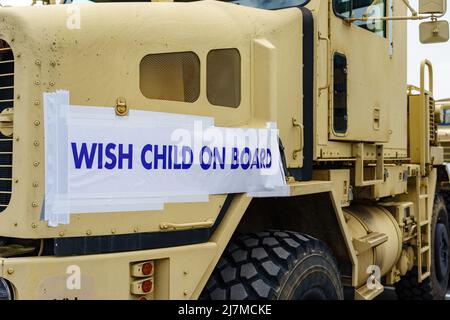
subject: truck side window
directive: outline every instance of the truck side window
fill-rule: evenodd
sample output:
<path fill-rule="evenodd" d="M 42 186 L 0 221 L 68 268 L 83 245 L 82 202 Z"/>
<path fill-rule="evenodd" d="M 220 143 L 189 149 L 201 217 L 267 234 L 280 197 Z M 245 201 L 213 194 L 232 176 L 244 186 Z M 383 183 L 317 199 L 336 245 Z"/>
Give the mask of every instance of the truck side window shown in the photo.
<path fill-rule="evenodd" d="M 348 127 L 347 118 L 347 61 L 345 55 L 339 53 L 335 53 L 333 58 L 334 66 L 334 72 L 333 95 L 333 129 L 335 133 L 339 134 L 343 134 L 347 132 L 347 125 Z"/>
<path fill-rule="evenodd" d="M 213 105 L 237 108 L 240 104 L 241 100 L 241 57 L 239 51 L 236 49 L 218 49 L 209 52 L 207 58 L 207 95 L 209 102 Z"/>
<path fill-rule="evenodd" d="M 369 18 L 383 17 L 386 16 L 386 0 L 333 0 L 333 6 L 335 14 L 343 18 L 361 18 L 365 14 L 367 14 Z M 353 23 L 380 36 L 386 37 L 386 22 L 379 20 L 371 20 L 367 21 L 356 21 Z"/>
<path fill-rule="evenodd" d="M 153 99 L 175 101 L 194 103 L 199 97 L 200 93 L 200 61 L 197 55 L 193 52 L 178 52 L 174 53 L 151 54 L 144 57 L 140 64 L 140 88 L 143 95 L 148 98 Z"/>

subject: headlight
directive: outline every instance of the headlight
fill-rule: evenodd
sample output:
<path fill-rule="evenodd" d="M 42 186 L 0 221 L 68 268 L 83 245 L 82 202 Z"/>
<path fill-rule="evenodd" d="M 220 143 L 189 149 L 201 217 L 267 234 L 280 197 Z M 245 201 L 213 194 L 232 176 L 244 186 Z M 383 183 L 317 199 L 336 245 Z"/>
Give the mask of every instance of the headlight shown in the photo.
<path fill-rule="evenodd" d="M 0 300 L 13 300 L 13 296 L 11 288 L 7 280 L 0 278 Z"/>

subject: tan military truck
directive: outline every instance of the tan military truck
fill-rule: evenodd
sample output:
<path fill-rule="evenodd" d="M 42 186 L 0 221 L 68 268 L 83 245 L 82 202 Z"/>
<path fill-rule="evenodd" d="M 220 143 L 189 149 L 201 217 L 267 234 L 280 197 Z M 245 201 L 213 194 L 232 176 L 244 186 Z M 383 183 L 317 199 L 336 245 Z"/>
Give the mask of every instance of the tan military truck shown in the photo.
<path fill-rule="evenodd" d="M 443 169 L 440 171 L 442 176 L 445 177 L 450 171 L 450 166 L 449 168 L 450 160 L 450 100 L 447 98 L 444 99 L 436 100 L 435 113 L 435 122 L 437 126 L 437 140 L 439 144 L 443 149 L 444 154 L 443 155 L 444 166 L 445 170 Z M 447 210 L 448 212 L 450 209 L 450 184 L 446 182 L 441 182 L 441 194 L 445 202 Z"/>
<path fill-rule="evenodd" d="M 436 118 L 438 137 L 438 141 L 440 145 L 444 148 L 444 160 L 446 163 L 450 162 L 450 126 L 449 128 L 450 122 L 450 100 L 446 99 L 436 101 Z"/>
<path fill-rule="evenodd" d="M 374 299 L 388 285 L 394 285 L 399 298 L 443 299 L 449 278 L 449 219 L 441 188 L 449 179 L 443 166 L 443 149 L 437 144 L 431 62 L 425 61 L 416 70 L 421 73 L 421 83 L 406 90 L 406 19 L 422 20 L 420 41 L 430 43 L 448 40 L 448 23 L 438 20 L 446 11 L 446 1 L 420 0 L 418 11 L 405 0 L 307 0 L 267 1 L 245 0 L 227 2 L 207 0 L 194 2 L 100 3 L 0 8 L 0 171 L 1 299 L 338 299 L 349 298 Z M 188 146 L 162 145 L 177 128 L 194 133 L 196 124 L 242 137 L 244 130 L 276 130 L 277 138 L 267 149 L 236 149 L 233 163 L 211 162 L 192 165 Z M 221 159 L 216 150 L 228 151 L 228 145 L 217 141 L 217 149 L 200 148 L 211 159 Z M 145 140 L 140 159 L 136 145 Z M 269 167 L 274 169 L 271 174 L 263 174 Z"/>

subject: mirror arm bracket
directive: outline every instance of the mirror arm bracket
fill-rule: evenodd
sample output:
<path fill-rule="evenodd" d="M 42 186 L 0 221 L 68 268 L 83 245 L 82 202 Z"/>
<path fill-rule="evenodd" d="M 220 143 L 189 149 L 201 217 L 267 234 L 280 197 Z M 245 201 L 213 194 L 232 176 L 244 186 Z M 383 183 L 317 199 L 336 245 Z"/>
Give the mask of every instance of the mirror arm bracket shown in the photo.
<path fill-rule="evenodd" d="M 409 0 L 403 0 L 404 4 L 407 6 L 410 11 L 412 15 L 413 16 L 417 16 L 418 14 L 417 12 L 412 6 L 409 2 Z"/>
<path fill-rule="evenodd" d="M 429 15 L 417 15 L 415 16 L 403 16 L 383 17 L 370 17 L 364 16 L 360 18 L 346 18 L 345 20 L 350 23 L 356 21 L 384 21 L 405 20 L 422 20 L 429 19 L 438 18 L 441 16 Z"/>

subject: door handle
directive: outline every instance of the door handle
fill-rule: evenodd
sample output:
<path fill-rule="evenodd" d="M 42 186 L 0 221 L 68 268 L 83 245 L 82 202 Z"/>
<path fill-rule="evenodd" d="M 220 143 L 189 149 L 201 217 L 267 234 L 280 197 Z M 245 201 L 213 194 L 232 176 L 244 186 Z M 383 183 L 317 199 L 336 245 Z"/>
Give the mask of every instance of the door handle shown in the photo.
<path fill-rule="evenodd" d="M 304 127 L 296 118 L 292 118 L 292 123 L 294 127 L 299 129 L 300 139 L 300 144 L 298 149 L 294 149 L 293 154 L 293 159 L 296 160 L 298 156 L 298 154 L 302 152 L 304 147 Z"/>
<path fill-rule="evenodd" d="M 319 87 L 319 95 L 320 95 L 322 90 L 324 90 L 329 89 L 331 84 L 330 73 L 331 58 L 330 54 L 331 42 L 329 38 L 327 37 L 322 36 L 321 32 L 320 34 L 319 32 L 319 40 L 324 41 L 326 41 L 326 59 L 327 63 L 326 68 L 327 68 L 326 77 L 327 78 L 325 86 Z"/>

